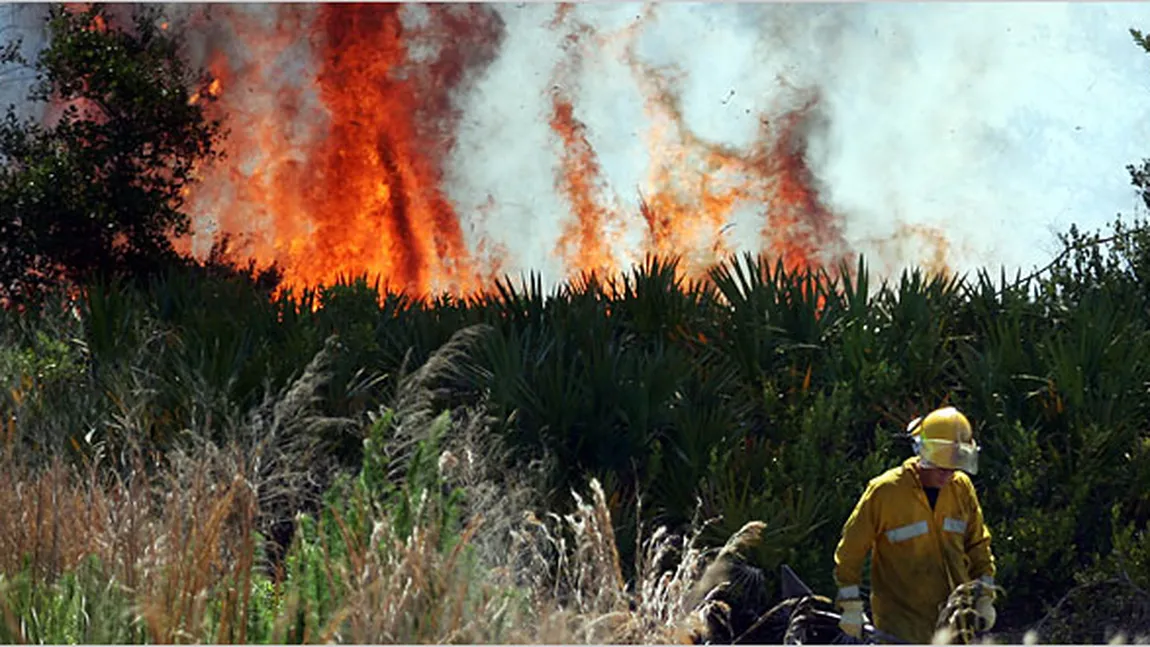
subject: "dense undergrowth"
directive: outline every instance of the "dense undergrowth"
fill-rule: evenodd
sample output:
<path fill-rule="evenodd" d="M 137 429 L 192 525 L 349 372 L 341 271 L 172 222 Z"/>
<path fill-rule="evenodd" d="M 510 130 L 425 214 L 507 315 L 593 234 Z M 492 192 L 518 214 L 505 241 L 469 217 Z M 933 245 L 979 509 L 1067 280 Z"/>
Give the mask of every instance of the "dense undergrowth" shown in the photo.
<path fill-rule="evenodd" d="M 1120 224 L 1108 244 L 1072 231 L 1057 262 L 1037 277 L 944 277 L 911 272 L 876 286 L 862 264 L 835 272 L 790 273 L 755 258 L 731 259 L 698 285 L 677 280 L 674 263 L 656 259 L 611 282 L 587 277 L 548 294 L 537 280 L 500 286 L 488 299 L 420 301 L 379 293 L 363 280 L 273 299 L 268 289 L 237 278 L 182 269 L 143 285 L 91 284 L 73 302 L 63 290 L 36 309 L 0 312 L 0 410 L 4 423 L 0 498 L 0 633 L 7 642 L 266 641 L 433 642 L 675 641 L 684 637 L 687 591 L 713 548 L 749 520 L 766 520 L 770 541 L 758 557 L 773 594 L 779 565 L 787 562 L 818 592 L 833 592 L 832 555 L 840 528 L 867 480 L 910 454 L 901 433 L 909 419 L 947 402 L 969 414 L 984 449 L 977 478 L 1006 596 L 1000 602 L 1000 628 L 1008 639 L 1033 626 L 1045 642 L 1100 642 L 1121 628 L 1129 635 L 1150 631 L 1150 275 L 1150 234 Z"/>

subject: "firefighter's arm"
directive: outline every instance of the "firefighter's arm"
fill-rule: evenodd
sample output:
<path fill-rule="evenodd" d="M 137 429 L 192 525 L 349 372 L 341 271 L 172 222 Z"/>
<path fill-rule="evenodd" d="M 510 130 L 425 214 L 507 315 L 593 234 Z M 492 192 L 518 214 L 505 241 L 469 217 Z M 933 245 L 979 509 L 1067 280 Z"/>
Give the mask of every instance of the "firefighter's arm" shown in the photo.
<path fill-rule="evenodd" d="M 975 578 L 989 585 L 994 585 L 994 576 L 996 572 L 995 560 L 991 551 L 991 535 L 985 524 L 981 507 L 974 487 L 971 483 L 968 488 L 972 504 L 973 514 L 966 538 L 966 552 L 970 559 L 970 575 Z M 989 631 L 995 626 L 997 614 L 994 604 L 996 597 L 994 589 L 983 591 L 976 601 L 976 610 L 980 621 L 979 631 Z"/>
<path fill-rule="evenodd" d="M 995 559 L 991 550 L 991 534 L 985 524 L 981 507 L 976 491 L 972 485 L 969 489 L 973 512 L 971 522 L 968 526 L 965 544 L 966 551 L 970 561 L 970 573 L 973 578 L 980 579 L 989 584 L 993 584 L 996 571 Z"/>
<path fill-rule="evenodd" d="M 838 599 L 860 598 L 859 585 L 861 584 L 864 559 L 873 546 L 876 530 L 876 504 L 873 499 L 875 491 L 874 485 L 870 483 L 856 505 L 852 513 L 843 526 L 842 535 L 834 554 L 835 564 L 834 577 L 839 588 Z"/>

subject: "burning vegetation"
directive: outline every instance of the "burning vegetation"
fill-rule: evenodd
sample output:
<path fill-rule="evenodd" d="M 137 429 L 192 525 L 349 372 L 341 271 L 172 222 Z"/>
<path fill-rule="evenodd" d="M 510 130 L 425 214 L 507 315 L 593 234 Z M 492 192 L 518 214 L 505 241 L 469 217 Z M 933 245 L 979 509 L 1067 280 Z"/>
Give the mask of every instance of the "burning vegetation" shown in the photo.
<path fill-rule="evenodd" d="M 818 591 L 834 591 L 831 565 L 840 527 L 877 466 L 901 459 L 906 419 L 943 401 L 968 409 L 986 440 L 985 503 L 1006 590 L 997 637 L 1020 642 L 1025 628 L 1051 642 L 1103 642 L 1119 629 L 1140 637 L 1150 625 L 1148 516 L 1150 343 L 1147 228 L 1117 229 L 1109 240 L 1072 235 L 1048 270 L 1010 283 L 909 273 L 874 290 L 863 262 L 849 278 L 804 273 L 847 254 L 841 219 L 822 199 L 807 153 L 819 116 L 817 91 L 762 117 L 752 145 L 720 146 L 690 129 L 673 75 L 639 61 L 633 43 L 645 17 L 611 34 L 592 31 L 569 6 L 557 9 L 549 28 L 567 35 L 537 123 L 553 136 L 553 190 L 570 205 L 553 247 L 568 272 L 620 270 L 630 250 L 686 255 L 686 263 L 651 258 L 621 282 L 573 281 L 555 296 L 503 283 L 498 294 L 460 304 L 401 298 L 358 283 L 290 300 L 218 268 L 176 264 L 143 280 L 70 284 L 45 274 L 41 308 L 0 311 L 0 633 L 7 642 L 676 642 L 763 619 L 769 636 L 828 642 L 838 635 L 827 598 L 793 598 L 776 578 L 786 560 Z M 137 83 L 108 83 L 76 98 L 113 116 L 70 138 L 73 111 L 62 113 L 63 134 L 39 139 L 0 129 L 29 171 L 4 185 L 8 225 L 90 222 L 98 204 L 112 212 L 140 202 L 138 180 L 172 171 L 165 161 L 207 157 L 216 128 L 199 118 L 209 109 L 230 119 L 229 162 L 204 167 L 194 195 L 181 174 L 145 206 L 192 199 L 202 237 L 248 235 L 247 254 L 284 267 L 289 288 L 366 272 L 410 292 L 468 293 L 490 287 L 501 266 L 452 197 L 449 163 L 468 116 L 455 99 L 499 50 L 505 25 L 487 6 L 377 7 L 300 5 L 253 15 L 227 6 L 155 30 L 204 35 L 188 47 L 214 75 L 193 83 L 171 64 L 164 38 L 83 39 L 115 33 L 116 20 L 56 24 L 64 60 L 92 66 L 78 83 L 68 64 L 56 69 L 58 87 L 90 89 L 110 69 Z M 580 89 L 580 51 L 615 47 L 644 92 L 650 161 L 634 198 L 613 196 L 606 155 Z M 759 258 L 718 264 L 708 285 L 680 281 L 734 251 L 731 222 L 751 210 Z M 150 147 L 174 130 L 153 114 L 180 116 L 196 149 Z M 904 226 L 890 241 L 921 246 L 939 235 L 929 227 Z M 41 149 L 93 164 L 39 168 Z M 62 239 L 79 261 L 100 248 L 74 250 L 92 229 Z M 103 146 L 142 132 L 155 138 L 137 147 Z M 147 160 L 146 173 L 102 161 Z M 6 242 L 0 262 L 29 247 Z"/>
<path fill-rule="evenodd" d="M 460 295 L 486 290 L 510 262 L 498 253 L 481 257 L 478 250 L 495 248 L 480 232 L 469 237 L 473 214 L 461 213 L 450 198 L 444 171 L 463 115 L 455 96 L 497 56 L 505 26 L 494 8 L 484 5 L 401 6 L 332 4 L 313 7 L 281 6 L 257 15 L 227 5 L 190 19 L 186 28 L 202 37 L 203 55 L 215 79 L 210 88 L 230 127 L 229 162 L 208 170 L 191 197 L 199 250 L 223 234 L 247 242 L 241 251 L 263 264 L 277 263 L 284 271 L 284 287 L 296 289 L 363 274 L 411 294 L 449 293 Z M 566 204 L 554 249 L 567 279 L 589 271 L 614 274 L 648 254 L 683 256 L 683 272 L 697 277 L 735 250 L 730 237 L 735 216 L 757 218 L 758 242 L 740 242 L 794 268 L 835 265 L 850 252 L 841 233 L 840 218 L 822 203 L 805 157 L 805 132 L 819 105 L 815 94 L 775 115 L 761 115 L 761 129 L 752 147 L 736 149 L 703 140 L 684 121 L 673 77 L 642 62 L 634 48 L 651 8 L 619 32 L 600 33 L 560 5 L 550 24 L 563 43 L 563 54 L 549 82 L 550 124 L 556 153 L 540 150 L 540 164 L 554 163 L 554 190 Z M 616 47 L 645 97 L 649 162 L 644 185 L 622 192 L 610 183 L 581 114 L 577 73 L 588 48 Z"/>

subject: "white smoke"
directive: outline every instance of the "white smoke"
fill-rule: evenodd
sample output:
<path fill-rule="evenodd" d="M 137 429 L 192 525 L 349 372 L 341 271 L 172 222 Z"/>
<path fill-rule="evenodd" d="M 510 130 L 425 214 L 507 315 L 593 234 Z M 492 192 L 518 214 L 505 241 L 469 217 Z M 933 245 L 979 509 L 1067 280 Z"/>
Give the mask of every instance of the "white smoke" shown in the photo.
<path fill-rule="evenodd" d="M 853 239 L 885 238 L 898 222 L 920 223 L 940 228 L 953 243 L 952 266 L 969 270 L 978 266 L 1024 268 L 1045 263 L 1058 249 L 1054 232 L 1065 232 L 1073 221 L 1092 229 L 1109 223 L 1118 211 L 1130 214 L 1137 203 L 1124 166 L 1150 153 L 1150 59 L 1133 44 L 1127 29 L 1150 24 L 1150 6 L 1129 4 L 984 4 L 932 6 L 873 4 L 854 16 L 833 60 L 822 81 L 830 129 L 817 143 L 812 164 L 824 184 L 829 203 L 846 218 Z"/>
<path fill-rule="evenodd" d="M 1027 270 L 1048 261 L 1058 250 L 1056 235 L 1075 223 L 1090 230 L 1107 225 L 1117 213 L 1132 214 L 1137 203 L 1124 166 L 1150 154 L 1150 58 L 1131 42 L 1129 27 L 1150 29 L 1150 7 L 1142 4 L 810 4 L 656 4 L 653 17 L 641 23 L 637 53 L 646 64 L 678 71 L 684 119 L 694 134 L 714 142 L 743 148 L 752 144 L 760 116 L 780 114 L 804 90 L 817 89 L 825 128 L 812 131 L 808 159 L 826 203 L 843 218 L 846 241 L 886 272 L 932 255 L 914 239 L 895 240 L 901 225 L 936 228 L 950 241 L 948 264 L 964 272 L 979 267 Z M 540 164 L 540 151 L 549 149 L 547 85 L 560 54 L 557 33 L 547 26 L 555 7 L 500 6 L 510 32 L 502 54 L 466 102 L 468 121 L 460 139 L 450 191 L 465 213 L 491 196 L 494 203 L 491 234 L 513 242 L 520 259 L 535 267 L 551 254 L 561 203 L 554 190 L 554 164 Z M 617 47 L 582 47 L 576 111 L 585 123 L 616 196 L 637 221 L 633 188 L 642 182 L 649 154 L 642 96 Z M 640 4 L 579 4 L 576 15 L 602 35 L 618 33 L 643 12 Z M 738 247 L 754 248 L 761 223 L 746 209 L 734 222 Z"/>
<path fill-rule="evenodd" d="M 1046 263 L 1058 249 L 1055 235 L 1075 223 L 1088 230 L 1106 226 L 1117 213 L 1132 214 L 1138 203 L 1124 167 L 1150 154 L 1150 56 L 1133 45 L 1128 28 L 1150 29 L 1150 6 L 1138 3 L 812 4 L 581 4 L 556 28 L 556 5 L 523 3 L 495 5 L 507 24 L 500 54 L 457 101 L 463 112 L 457 143 L 445 173 L 446 191 L 457 206 L 468 241 L 501 245 L 510 253 L 503 268 L 512 274 L 537 269 L 549 283 L 564 274 L 555 246 L 570 209 L 555 183 L 561 146 L 548 125 L 554 83 L 570 98 L 602 165 L 608 197 L 629 220 L 627 259 L 636 259 L 642 221 L 637 208 L 637 189 L 645 191 L 654 154 L 650 112 L 641 84 L 625 60 L 629 50 L 666 81 L 674 78 L 686 127 L 700 139 L 737 148 L 751 147 L 762 117 L 779 116 L 816 90 L 820 123 L 809 135 L 808 160 L 825 203 L 842 218 L 846 241 L 884 274 L 933 255 L 906 231 L 938 229 L 951 244 L 946 260 L 954 269 L 1029 269 Z M 0 9 L 0 34 L 24 33 L 31 49 L 42 43 L 42 5 L 8 5 Z M 728 240 L 736 251 L 758 247 L 762 205 L 745 205 L 732 216 Z M 263 74 L 283 74 L 306 86 L 315 71 L 286 48 Z M 593 31 L 567 49 L 563 40 L 582 22 Z M 224 44 L 193 39 L 197 58 Z M 5 103 L 19 94 L 11 82 L 0 87 Z"/>
<path fill-rule="evenodd" d="M 459 125 L 456 150 L 445 173 L 447 193 L 456 204 L 469 245 L 474 245 L 482 238 L 509 251 L 511 263 L 504 269 L 510 274 L 537 271 L 550 284 L 562 271 L 552 252 L 560 231 L 556 216 L 568 210 L 554 188 L 555 160 L 559 150 L 547 121 L 550 108 L 547 92 L 552 71 L 562 55 L 560 44 L 546 24 L 556 11 L 553 5 L 527 3 L 519 9 L 505 9 L 506 35 L 500 54 L 468 96 L 458 99 L 464 114 Z"/>

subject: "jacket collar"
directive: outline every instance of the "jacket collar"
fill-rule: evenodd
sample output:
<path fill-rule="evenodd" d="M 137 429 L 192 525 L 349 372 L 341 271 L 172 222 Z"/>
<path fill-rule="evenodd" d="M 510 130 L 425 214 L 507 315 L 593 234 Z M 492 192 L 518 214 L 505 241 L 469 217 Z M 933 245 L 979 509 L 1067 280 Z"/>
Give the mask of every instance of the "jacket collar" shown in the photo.
<path fill-rule="evenodd" d="M 910 484 L 921 489 L 923 486 L 920 479 L 921 459 L 917 456 L 911 456 L 902 463 L 900 473 L 900 477 L 905 480 Z"/>

